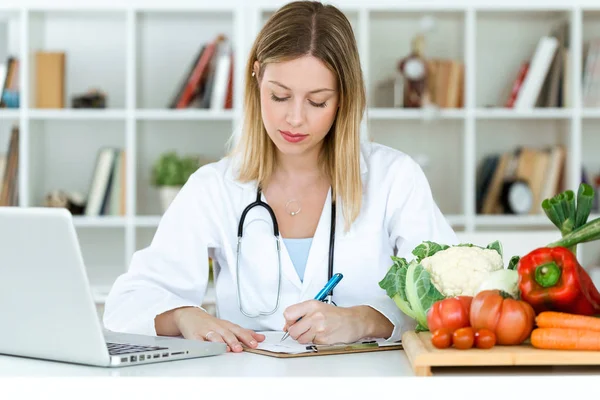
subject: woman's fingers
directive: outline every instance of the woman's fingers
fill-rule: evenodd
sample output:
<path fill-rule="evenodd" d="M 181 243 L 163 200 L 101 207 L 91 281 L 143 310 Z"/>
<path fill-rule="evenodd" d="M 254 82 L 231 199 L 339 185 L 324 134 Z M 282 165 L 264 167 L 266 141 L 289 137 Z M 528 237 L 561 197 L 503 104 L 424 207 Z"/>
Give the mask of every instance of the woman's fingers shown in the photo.
<path fill-rule="evenodd" d="M 203 335 L 204 340 L 212 342 L 216 342 L 225 343 L 225 341 L 222 336 L 222 335 L 217 332 L 213 330 L 209 331 Z M 227 351 L 231 351 L 230 345 L 229 347 L 228 345 L 227 350 Z"/>
<path fill-rule="evenodd" d="M 257 333 L 253 331 L 251 331 L 251 333 L 254 338 L 257 342 L 261 342 L 265 340 L 266 338 L 267 337 L 263 334 Z"/>
<path fill-rule="evenodd" d="M 316 333 L 313 329 L 309 329 L 298 337 L 297 341 L 302 344 L 310 344 L 308 343 L 316 344 L 315 341 Z"/>
<path fill-rule="evenodd" d="M 312 326 L 311 317 L 309 316 L 304 318 L 292 325 L 288 327 L 288 331 L 291 337 L 297 341 L 302 344 L 311 343 L 312 336 L 308 338 L 310 340 L 306 340 L 305 334 L 310 330 Z"/>
<path fill-rule="evenodd" d="M 239 341 L 240 341 L 248 347 L 252 348 L 256 348 L 258 345 L 258 341 L 253 335 L 254 332 L 250 330 L 242 328 L 238 326 L 235 326 L 230 329 L 236 336 Z"/>
<path fill-rule="evenodd" d="M 203 316 L 200 318 L 193 318 L 196 314 L 188 314 L 191 316 L 180 323 L 180 330 L 185 338 L 205 341 L 225 343 L 227 346 L 227 351 L 238 352 L 243 351 L 242 343 L 248 347 L 253 348 L 258 347 L 258 343 L 265 340 L 265 335 L 257 333 L 249 329 L 242 328 L 240 326 L 224 320 L 220 320 L 211 316 Z"/>
<path fill-rule="evenodd" d="M 234 353 L 235 352 L 239 352 L 243 351 L 243 349 L 242 345 L 235 334 L 231 331 L 227 329 L 224 329 L 224 330 L 220 332 L 222 337 Z"/>

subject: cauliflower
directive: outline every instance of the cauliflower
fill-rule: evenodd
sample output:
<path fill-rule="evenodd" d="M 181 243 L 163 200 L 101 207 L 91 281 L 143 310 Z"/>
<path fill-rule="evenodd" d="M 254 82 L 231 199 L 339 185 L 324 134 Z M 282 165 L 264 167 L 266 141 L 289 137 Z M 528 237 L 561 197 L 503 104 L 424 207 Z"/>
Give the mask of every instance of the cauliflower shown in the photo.
<path fill-rule="evenodd" d="M 503 254 L 501 242 L 497 241 L 491 243 L 485 248 L 471 244 L 461 244 L 454 246 L 450 246 L 429 241 L 424 241 L 411 252 L 416 257 L 409 262 L 404 258 L 392 256 L 393 264 L 379 284 L 394 301 L 400 310 L 409 317 L 417 321 L 417 331 L 428 330 L 427 313 L 434 303 L 445 298 L 460 295 L 473 296 L 477 294 L 481 285 L 498 285 L 498 279 L 507 284 L 514 282 L 514 274 L 505 274 L 496 277 L 494 271 L 499 271 L 503 269 Z M 510 265 L 514 266 L 519 259 L 515 256 L 511 261 Z M 494 282 L 484 283 L 493 277 Z"/>
<path fill-rule="evenodd" d="M 482 248 L 475 246 L 454 246 L 437 252 L 431 256 L 422 259 L 421 264 L 430 274 L 432 283 L 440 293 L 447 297 L 460 295 L 473 296 L 478 292 L 480 286 L 488 277 L 493 272 L 504 268 L 501 254 L 497 250 L 486 248 Z"/>

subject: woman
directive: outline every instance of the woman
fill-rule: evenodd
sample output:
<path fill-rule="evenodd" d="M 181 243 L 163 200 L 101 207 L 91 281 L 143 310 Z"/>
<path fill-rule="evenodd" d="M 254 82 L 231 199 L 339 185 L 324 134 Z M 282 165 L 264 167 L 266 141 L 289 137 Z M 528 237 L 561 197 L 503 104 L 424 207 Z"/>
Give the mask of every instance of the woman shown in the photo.
<path fill-rule="evenodd" d="M 135 253 L 129 271 L 117 279 L 106 302 L 104 322 L 109 330 L 162 335 L 178 335 L 199 340 L 226 342 L 230 351 L 242 352 L 242 346 L 255 347 L 266 337 L 256 331 L 283 330 L 300 343 L 354 342 L 363 338 L 399 339 L 403 331 L 413 327 L 378 284 L 391 265 L 390 256 L 410 257 L 412 249 L 424 240 L 453 244 L 457 239 L 438 209 L 423 171 L 409 156 L 391 148 L 360 140 L 359 127 L 365 111 L 365 90 L 356 43 L 349 22 L 338 9 L 315 2 L 298 1 L 282 7 L 270 18 L 256 39 L 247 64 L 243 131 L 230 155 L 217 162 L 201 167 L 188 181 L 161 220 L 151 245 Z M 208 284 L 208 257 L 213 258 L 218 317 L 209 315 L 200 307 Z M 312 300 L 334 272 L 344 276 L 333 292 L 333 304 Z M 244 209 L 259 198 L 272 207 L 272 217 L 265 207 L 256 207 L 244 214 L 242 247 L 238 257 L 238 228 Z M 275 249 L 273 216 L 283 240 L 279 254 Z"/>

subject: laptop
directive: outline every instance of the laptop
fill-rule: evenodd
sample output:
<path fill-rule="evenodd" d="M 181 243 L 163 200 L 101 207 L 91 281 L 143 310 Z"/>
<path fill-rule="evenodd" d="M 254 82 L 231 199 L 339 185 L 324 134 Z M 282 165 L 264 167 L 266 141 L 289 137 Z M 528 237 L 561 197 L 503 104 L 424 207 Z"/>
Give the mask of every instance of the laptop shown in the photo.
<path fill-rule="evenodd" d="M 218 355 L 226 352 L 226 344 L 183 339 L 178 337 L 151 336 L 111 332 L 103 328 L 92 295 L 72 217 L 68 210 L 61 208 L 39 208 L 0 207 L 0 314 L 2 321 L 0 332 L 0 354 L 106 367 L 120 367 Z"/>

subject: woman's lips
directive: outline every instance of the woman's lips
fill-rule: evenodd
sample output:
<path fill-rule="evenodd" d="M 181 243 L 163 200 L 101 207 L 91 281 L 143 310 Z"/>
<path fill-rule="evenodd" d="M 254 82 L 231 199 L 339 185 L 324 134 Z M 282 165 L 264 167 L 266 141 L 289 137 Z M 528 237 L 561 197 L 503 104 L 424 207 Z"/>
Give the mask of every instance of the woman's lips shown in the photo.
<path fill-rule="evenodd" d="M 286 131 L 280 131 L 280 133 L 285 140 L 291 143 L 297 143 L 305 139 L 308 135 L 304 134 L 296 134 Z"/>

